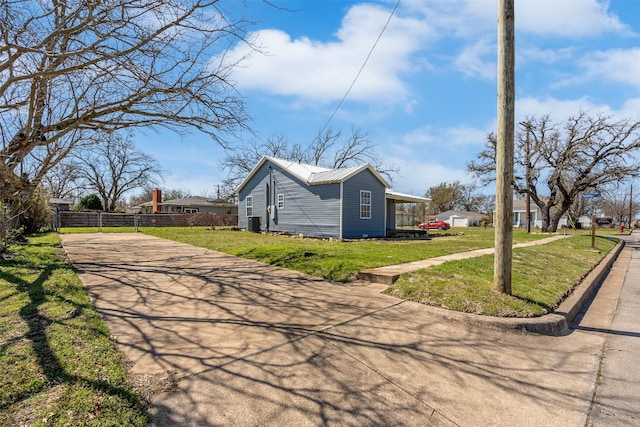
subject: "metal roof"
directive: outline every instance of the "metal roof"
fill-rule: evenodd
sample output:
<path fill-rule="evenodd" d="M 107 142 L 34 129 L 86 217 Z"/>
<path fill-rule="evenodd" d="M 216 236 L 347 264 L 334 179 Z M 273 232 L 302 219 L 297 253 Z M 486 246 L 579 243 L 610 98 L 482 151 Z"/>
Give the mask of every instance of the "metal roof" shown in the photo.
<path fill-rule="evenodd" d="M 301 180 L 308 183 L 314 174 L 320 174 L 335 171 L 333 169 L 312 165 L 266 156 L 262 160 L 268 160 L 283 169 L 294 175 Z M 265 162 L 260 161 L 259 165 Z"/>
<path fill-rule="evenodd" d="M 393 200 L 399 203 L 428 203 L 431 199 L 424 197 L 410 195 L 397 192 L 387 189 L 385 195 L 387 199 Z"/>
<path fill-rule="evenodd" d="M 264 156 L 236 189 L 236 194 L 240 191 L 257 171 L 268 161 L 293 175 L 308 185 L 317 185 L 343 182 L 360 172 L 367 169 L 383 184 L 385 188 L 391 187 L 370 164 L 366 164 L 350 167 L 332 169 L 319 166 L 300 163 L 268 156 Z"/>
<path fill-rule="evenodd" d="M 307 181 L 311 185 L 328 183 L 341 182 L 367 168 L 367 165 L 361 165 L 359 166 L 349 167 L 336 169 L 332 169 L 324 172 L 319 172 L 313 173 Z"/>

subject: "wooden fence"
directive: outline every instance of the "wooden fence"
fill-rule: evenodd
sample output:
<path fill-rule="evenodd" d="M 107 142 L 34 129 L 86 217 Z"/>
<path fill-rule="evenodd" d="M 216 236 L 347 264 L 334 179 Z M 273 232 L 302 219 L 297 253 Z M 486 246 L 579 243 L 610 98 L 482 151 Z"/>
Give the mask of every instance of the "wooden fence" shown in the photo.
<path fill-rule="evenodd" d="M 169 213 L 147 214 L 138 214 L 90 212 L 60 211 L 52 215 L 52 225 L 54 229 L 58 229 L 62 227 L 95 227 L 99 228 L 106 227 L 153 227 L 208 226 L 214 227 L 223 226 L 238 226 L 238 217 L 234 214 L 210 214 L 206 213 L 198 214 L 181 214 Z"/>

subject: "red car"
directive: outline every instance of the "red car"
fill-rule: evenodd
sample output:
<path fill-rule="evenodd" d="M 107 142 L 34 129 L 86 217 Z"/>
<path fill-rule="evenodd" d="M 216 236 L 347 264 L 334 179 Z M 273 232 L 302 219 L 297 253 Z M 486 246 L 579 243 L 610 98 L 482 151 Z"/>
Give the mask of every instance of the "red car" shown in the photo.
<path fill-rule="evenodd" d="M 437 230 L 447 230 L 451 227 L 448 223 L 441 221 L 427 221 L 429 222 L 422 223 L 418 225 L 419 230 L 420 229 Z"/>

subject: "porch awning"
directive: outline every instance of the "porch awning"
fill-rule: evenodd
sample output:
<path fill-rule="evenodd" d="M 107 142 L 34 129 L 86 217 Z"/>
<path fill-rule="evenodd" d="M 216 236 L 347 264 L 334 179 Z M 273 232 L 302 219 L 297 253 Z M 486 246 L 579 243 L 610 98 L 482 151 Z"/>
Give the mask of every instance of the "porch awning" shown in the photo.
<path fill-rule="evenodd" d="M 387 189 L 385 193 L 386 200 L 392 200 L 397 203 L 428 203 L 431 199 L 423 197 L 416 196 L 400 193 Z"/>

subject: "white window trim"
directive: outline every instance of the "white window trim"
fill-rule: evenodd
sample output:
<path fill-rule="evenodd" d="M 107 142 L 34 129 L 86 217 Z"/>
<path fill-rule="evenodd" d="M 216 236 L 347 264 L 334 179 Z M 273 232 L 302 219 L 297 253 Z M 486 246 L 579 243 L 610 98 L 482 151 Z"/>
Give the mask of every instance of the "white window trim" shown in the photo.
<path fill-rule="evenodd" d="M 371 191 L 364 190 L 360 190 L 360 219 L 371 219 L 372 208 L 371 199 Z M 363 207 L 366 207 L 364 206 L 368 207 L 368 211 L 369 215 L 367 216 L 363 216 Z M 363 203 L 363 195 L 365 195 L 368 194 L 368 199 L 369 203 Z"/>
<path fill-rule="evenodd" d="M 281 193 L 277 194 L 277 208 L 280 209 L 284 209 L 285 207 L 285 197 L 284 193 Z"/>
<path fill-rule="evenodd" d="M 247 196 L 246 199 L 245 203 L 246 211 L 246 216 L 249 217 L 253 216 L 253 196 Z"/>

